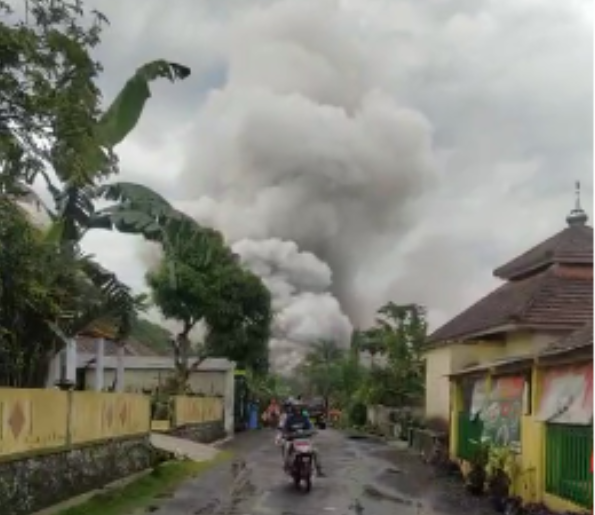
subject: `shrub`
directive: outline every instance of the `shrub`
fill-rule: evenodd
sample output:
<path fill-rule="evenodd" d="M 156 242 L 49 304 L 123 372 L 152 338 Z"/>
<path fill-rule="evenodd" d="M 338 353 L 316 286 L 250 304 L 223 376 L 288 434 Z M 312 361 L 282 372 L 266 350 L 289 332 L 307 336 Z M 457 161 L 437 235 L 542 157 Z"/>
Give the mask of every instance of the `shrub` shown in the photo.
<path fill-rule="evenodd" d="M 349 422 L 353 425 L 357 427 L 362 427 L 366 425 L 367 419 L 367 408 L 365 404 L 361 403 L 355 403 L 350 406 L 349 411 Z"/>

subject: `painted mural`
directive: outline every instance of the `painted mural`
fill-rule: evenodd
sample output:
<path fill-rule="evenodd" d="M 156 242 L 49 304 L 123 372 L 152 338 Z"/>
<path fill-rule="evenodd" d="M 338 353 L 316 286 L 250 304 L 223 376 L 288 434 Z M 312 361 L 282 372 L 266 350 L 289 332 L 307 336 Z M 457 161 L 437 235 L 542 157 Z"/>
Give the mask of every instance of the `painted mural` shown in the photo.
<path fill-rule="evenodd" d="M 498 446 L 508 446 L 520 451 L 521 443 L 521 419 L 523 412 L 523 403 L 526 381 L 524 377 L 509 376 L 496 379 L 490 392 L 485 398 L 485 404 L 481 414 L 481 418 L 483 422 L 483 432 L 482 437 L 489 440 Z"/>
<path fill-rule="evenodd" d="M 571 366 L 553 369 L 548 371 L 544 374 L 542 386 L 542 395 L 538 413 L 538 418 L 543 421 L 560 424 L 581 425 L 588 425 L 593 423 L 593 363 L 580 366 Z"/>
<path fill-rule="evenodd" d="M 469 411 L 471 419 L 475 419 L 485 408 L 487 403 L 488 397 L 487 383 L 485 379 L 476 380 L 473 384 L 473 387 Z"/>

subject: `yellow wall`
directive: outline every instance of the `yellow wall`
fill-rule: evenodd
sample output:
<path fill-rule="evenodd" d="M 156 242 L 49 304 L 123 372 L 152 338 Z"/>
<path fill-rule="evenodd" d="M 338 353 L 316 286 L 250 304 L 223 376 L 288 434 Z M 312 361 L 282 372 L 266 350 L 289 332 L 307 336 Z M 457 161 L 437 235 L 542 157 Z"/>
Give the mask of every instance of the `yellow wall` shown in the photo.
<path fill-rule="evenodd" d="M 24 452 L 61 447 L 67 445 L 67 433 L 68 399 L 65 393 L 53 390 L 34 390 L 1 388 L 0 393 L 0 457 Z"/>
<path fill-rule="evenodd" d="M 22 453 L 53 449 L 100 440 L 147 433 L 150 431 L 150 401 L 146 396 L 88 392 L 69 392 L 42 389 L 36 390 L 0 388 L 0 457 Z"/>
<path fill-rule="evenodd" d="M 145 395 L 107 393 L 86 391 L 80 392 L 67 392 L 45 389 L 36 390 L 0 388 L 0 458 L 13 455 L 61 448 L 109 439 L 148 434 L 152 428 L 150 417 L 150 397 Z M 216 421 L 223 421 L 224 412 L 222 399 L 217 397 L 175 397 L 175 413 L 177 425 Z M 153 429 L 163 431 L 169 428 L 169 421 L 158 421 Z"/>
<path fill-rule="evenodd" d="M 485 365 L 505 357 L 528 355 L 542 350 L 550 343 L 560 338 L 560 333 L 519 331 L 508 335 L 506 341 L 497 342 L 479 341 L 465 343 L 453 344 L 428 350 L 425 355 L 426 363 L 426 417 L 439 417 L 447 419 L 451 409 L 451 402 L 448 375 L 471 366 Z"/>
<path fill-rule="evenodd" d="M 450 401 L 450 388 L 448 375 L 451 371 L 451 357 L 452 351 L 451 347 L 440 347 L 432 350 L 426 353 L 426 374 L 425 413 L 426 417 L 431 418 L 437 417 L 448 420 L 449 407 Z"/>
<path fill-rule="evenodd" d="M 521 452 L 518 457 L 518 473 L 514 483 L 514 495 L 520 495 L 525 502 L 543 502 L 551 509 L 558 511 L 575 511 L 581 513 L 585 510 L 570 502 L 545 492 L 545 423 L 536 419 L 536 413 L 542 393 L 543 370 L 533 366 L 532 379 L 531 413 L 524 415 L 521 420 Z M 458 423 L 456 414 L 460 411 L 461 390 L 457 383 L 453 381 L 451 387 L 452 404 L 451 431 L 449 444 L 451 457 L 456 458 L 458 451 L 457 447 Z M 461 463 L 463 473 L 469 470 L 469 463 Z M 527 342 L 520 339 L 516 344 L 520 349 Z"/>
<path fill-rule="evenodd" d="M 175 425 L 179 427 L 184 425 L 218 421 L 223 421 L 223 402 L 221 398 L 198 397 L 189 397 L 177 396 L 174 400 Z"/>
<path fill-rule="evenodd" d="M 537 353 L 543 350 L 550 344 L 560 339 L 565 333 L 539 332 L 519 331 L 508 335 L 505 348 L 505 355 L 511 357 Z"/>
<path fill-rule="evenodd" d="M 504 342 L 495 342 L 477 341 L 477 342 L 465 344 L 456 344 L 452 346 L 451 371 L 455 372 L 471 366 L 483 365 L 491 362 L 501 357 L 505 354 L 505 347 Z"/>
<path fill-rule="evenodd" d="M 123 394 L 91 392 L 72 392 L 70 435 L 71 435 L 71 443 L 75 444 L 93 441 L 148 433 L 150 429 L 150 399 L 146 396 L 131 394 Z"/>
<path fill-rule="evenodd" d="M 451 392 L 449 384 L 449 374 L 470 366 L 474 366 L 488 363 L 504 355 L 505 347 L 503 343 L 479 342 L 471 344 L 454 344 L 429 350 L 425 353 L 426 365 L 426 417 L 438 417 L 448 420 L 451 409 Z"/>

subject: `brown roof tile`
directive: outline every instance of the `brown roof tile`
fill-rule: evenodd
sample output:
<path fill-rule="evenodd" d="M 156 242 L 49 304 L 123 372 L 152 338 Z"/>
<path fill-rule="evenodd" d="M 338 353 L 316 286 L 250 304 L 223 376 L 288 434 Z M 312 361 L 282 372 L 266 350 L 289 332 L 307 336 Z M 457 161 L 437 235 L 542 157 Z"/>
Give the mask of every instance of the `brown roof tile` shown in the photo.
<path fill-rule="evenodd" d="M 548 353 L 552 351 L 572 350 L 585 347 L 593 347 L 593 319 L 586 324 L 569 335 L 551 344 L 545 349 L 544 353 Z"/>
<path fill-rule="evenodd" d="M 568 227 L 504 265 L 494 270 L 493 274 L 499 278 L 508 280 L 525 275 L 555 263 L 586 264 L 593 265 L 593 228 L 585 225 L 574 225 Z"/>
<path fill-rule="evenodd" d="M 462 340 L 473 335 L 484 334 L 503 326 L 551 328 L 565 328 L 570 329 L 580 327 L 593 317 L 593 285 L 592 274 L 572 273 L 572 267 L 556 266 L 534 276 L 521 280 L 509 282 L 492 292 L 434 332 L 428 339 L 429 345 L 454 340 Z"/>

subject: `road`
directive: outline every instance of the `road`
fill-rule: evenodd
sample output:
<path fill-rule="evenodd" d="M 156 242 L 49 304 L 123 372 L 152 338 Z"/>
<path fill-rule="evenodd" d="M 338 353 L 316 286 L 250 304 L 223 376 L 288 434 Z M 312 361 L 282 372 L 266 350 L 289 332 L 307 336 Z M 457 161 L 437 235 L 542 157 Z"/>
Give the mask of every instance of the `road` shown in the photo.
<path fill-rule="evenodd" d="M 262 431 L 241 435 L 228 446 L 234 453 L 234 462 L 223 464 L 184 484 L 171 498 L 163 499 L 160 505 L 151 509 L 152 515 L 316 515 L 321 514 L 342 515 L 449 515 L 464 512 L 480 515 L 484 511 L 477 506 L 465 506 L 458 497 L 452 498 L 446 490 L 437 487 L 428 467 L 407 452 L 393 449 L 375 440 L 353 440 L 336 431 L 329 430 L 318 433 L 315 443 L 320 450 L 326 477 L 315 479 L 311 493 L 297 492 L 290 479 L 281 473 L 280 450 L 273 445 L 274 432 Z"/>

